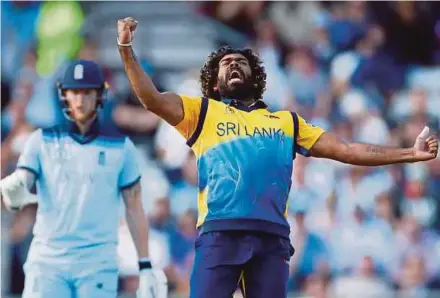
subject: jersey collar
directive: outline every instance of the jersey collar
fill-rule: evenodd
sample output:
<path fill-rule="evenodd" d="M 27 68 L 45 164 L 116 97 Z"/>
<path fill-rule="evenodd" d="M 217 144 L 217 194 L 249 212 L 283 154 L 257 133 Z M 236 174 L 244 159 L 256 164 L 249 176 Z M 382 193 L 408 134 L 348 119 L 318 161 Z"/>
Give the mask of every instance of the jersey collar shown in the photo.
<path fill-rule="evenodd" d="M 263 101 L 259 100 L 255 101 L 255 102 L 248 106 L 245 105 L 241 102 L 235 99 L 222 99 L 222 102 L 226 104 L 236 108 L 240 110 L 248 112 L 259 109 L 265 109 L 268 107 L 267 106 Z"/>
<path fill-rule="evenodd" d="M 94 140 L 99 134 L 99 122 L 97 117 L 93 122 L 88 132 L 84 135 L 81 134 L 75 122 L 69 121 L 68 126 L 68 131 L 70 136 L 77 142 L 81 144 L 85 144 L 90 142 Z"/>

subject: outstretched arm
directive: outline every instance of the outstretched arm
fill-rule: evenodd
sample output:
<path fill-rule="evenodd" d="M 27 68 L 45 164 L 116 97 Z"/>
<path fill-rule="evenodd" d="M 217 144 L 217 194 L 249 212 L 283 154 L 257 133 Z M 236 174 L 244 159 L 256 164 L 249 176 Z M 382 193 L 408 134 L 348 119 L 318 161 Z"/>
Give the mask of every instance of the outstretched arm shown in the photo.
<path fill-rule="evenodd" d="M 127 75 L 131 85 L 136 95 L 143 105 L 143 106 L 174 126 L 180 123 L 183 119 L 184 115 L 182 101 L 180 97 L 176 94 L 168 92 L 164 93 L 159 92 L 149 77 L 144 71 L 137 60 L 131 45 L 134 30 L 136 29 L 137 23 L 133 18 L 129 17 L 122 20 L 118 20 L 118 46 L 120 55 Z"/>
<path fill-rule="evenodd" d="M 428 137 L 429 133 L 429 129 L 425 128 L 418 137 L 413 148 L 394 148 L 374 145 L 370 144 L 354 143 L 349 143 L 344 141 L 332 133 L 328 132 L 323 133 L 319 139 L 310 150 L 310 156 L 321 158 L 326 158 L 335 160 L 349 164 L 365 166 L 378 166 L 398 163 L 424 161 L 432 159 L 436 157 L 438 152 L 438 139 L 434 136 Z"/>

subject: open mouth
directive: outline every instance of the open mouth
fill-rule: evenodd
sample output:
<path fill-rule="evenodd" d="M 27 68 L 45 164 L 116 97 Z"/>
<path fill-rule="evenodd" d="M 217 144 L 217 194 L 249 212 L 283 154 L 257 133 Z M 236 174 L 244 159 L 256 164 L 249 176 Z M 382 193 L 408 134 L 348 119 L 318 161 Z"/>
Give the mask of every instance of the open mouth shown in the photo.
<path fill-rule="evenodd" d="M 237 70 L 233 70 L 233 72 L 232 70 L 229 76 L 229 81 L 232 82 L 242 81 L 242 76 L 241 72 Z"/>

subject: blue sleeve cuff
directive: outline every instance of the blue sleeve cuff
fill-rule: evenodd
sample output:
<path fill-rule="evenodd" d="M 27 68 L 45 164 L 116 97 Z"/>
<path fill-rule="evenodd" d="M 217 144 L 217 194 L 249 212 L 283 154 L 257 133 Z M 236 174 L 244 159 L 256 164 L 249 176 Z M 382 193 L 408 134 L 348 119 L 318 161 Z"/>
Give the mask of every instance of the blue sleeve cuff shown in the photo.
<path fill-rule="evenodd" d="M 303 147 L 298 145 L 297 148 L 298 151 L 297 152 L 302 155 L 306 157 L 310 156 L 309 155 L 309 150 L 308 150 Z"/>
<path fill-rule="evenodd" d="M 133 186 L 139 182 L 141 178 L 141 176 L 138 176 L 135 180 L 123 186 L 120 186 L 120 190 L 123 190 L 129 188 Z"/>
<path fill-rule="evenodd" d="M 30 167 L 24 166 L 17 166 L 17 169 L 23 169 L 28 171 L 35 175 L 36 178 L 40 177 L 39 176 L 38 170 L 37 172 L 35 169 L 34 169 Z"/>

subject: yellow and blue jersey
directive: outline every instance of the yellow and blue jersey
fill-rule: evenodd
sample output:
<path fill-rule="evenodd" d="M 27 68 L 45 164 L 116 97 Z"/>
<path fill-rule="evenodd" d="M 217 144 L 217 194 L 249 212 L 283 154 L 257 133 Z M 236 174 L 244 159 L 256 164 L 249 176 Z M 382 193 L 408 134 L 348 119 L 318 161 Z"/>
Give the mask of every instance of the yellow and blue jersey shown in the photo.
<path fill-rule="evenodd" d="M 201 232 L 229 230 L 255 230 L 289 237 L 290 229 L 286 218 L 293 166 L 296 153 L 306 155 L 325 130 L 309 124 L 297 114 L 288 111 L 270 112 L 262 101 L 258 101 L 248 107 L 235 100 L 218 101 L 211 99 L 181 95 L 184 111 L 184 118 L 175 128 L 187 139 L 187 143 L 195 153 L 197 160 L 199 187 L 198 202 L 199 216 L 197 225 Z"/>

